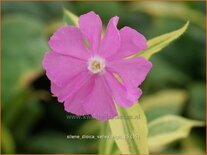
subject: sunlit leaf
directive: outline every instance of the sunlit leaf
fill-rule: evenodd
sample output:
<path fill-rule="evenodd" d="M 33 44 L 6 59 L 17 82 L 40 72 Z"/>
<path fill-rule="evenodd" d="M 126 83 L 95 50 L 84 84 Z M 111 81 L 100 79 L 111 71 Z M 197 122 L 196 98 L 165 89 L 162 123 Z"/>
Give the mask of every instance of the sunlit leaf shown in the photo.
<path fill-rule="evenodd" d="M 183 27 L 175 31 L 161 35 L 157 37 L 153 38 L 149 40 L 148 41 L 147 43 L 148 47 L 147 49 L 136 54 L 129 57 L 129 58 L 141 56 L 146 57 L 144 58 L 148 59 L 154 54 L 158 52 L 168 45 L 170 43 L 176 39 L 183 34 L 186 30 L 189 24 L 189 22 L 187 22 Z"/>
<path fill-rule="evenodd" d="M 5 126 L 3 125 L 5 124 L 1 124 L 1 147 L 3 152 L 0 153 L 5 153 L 10 154 L 15 153 L 15 143 L 12 135 L 11 134 L 10 130 Z"/>
<path fill-rule="evenodd" d="M 66 24 L 71 25 L 79 26 L 78 25 L 78 17 L 70 11 L 65 9 L 64 10 L 64 17 L 63 17 Z"/>
<path fill-rule="evenodd" d="M 142 109 L 139 104 L 135 104 L 135 105 L 127 109 L 124 109 L 120 107 L 118 107 L 118 115 L 115 119 L 109 120 L 110 127 L 112 132 L 112 135 L 119 138 L 115 138 L 116 143 L 118 147 L 122 154 L 148 154 L 147 133 L 148 135 L 147 123 L 145 115 Z"/>
<path fill-rule="evenodd" d="M 184 21 L 189 20 L 194 23 L 201 27 L 201 28 L 205 29 L 205 14 L 197 10 L 193 9 L 189 7 L 183 3 L 176 3 L 158 2 L 143 2 L 145 1 L 138 3 L 134 3 L 131 5 L 130 5 L 132 10 L 142 12 L 154 17 L 161 18 L 166 18 L 170 20 L 170 18 L 172 18 L 179 19 Z"/>
<path fill-rule="evenodd" d="M 166 89 L 168 90 L 164 90 L 152 95 L 148 96 L 143 96 L 143 99 L 139 101 L 147 117 L 148 121 L 150 121 L 157 118 L 158 117 L 168 114 L 180 114 L 182 111 L 184 106 L 187 99 L 187 95 L 186 91 L 177 89 Z"/>
<path fill-rule="evenodd" d="M 149 123 L 148 128 L 149 126 L 149 137 L 148 141 L 150 150 L 156 149 L 165 145 L 171 143 L 175 141 L 186 137 L 189 135 L 191 128 L 196 127 L 200 127 L 205 125 L 204 122 L 193 120 L 187 119 L 179 116 L 171 115 L 166 115 L 156 119 Z"/>
<path fill-rule="evenodd" d="M 113 138 L 110 137 L 112 136 L 111 131 L 109 125 L 109 123 L 107 122 L 102 122 L 101 125 L 101 129 L 100 136 L 106 136 L 106 138 L 104 138 L 100 139 L 99 148 L 99 154 L 120 154 L 120 152 L 116 144 L 116 143 Z M 111 138 L 108 138 L 109 137 Z"/>

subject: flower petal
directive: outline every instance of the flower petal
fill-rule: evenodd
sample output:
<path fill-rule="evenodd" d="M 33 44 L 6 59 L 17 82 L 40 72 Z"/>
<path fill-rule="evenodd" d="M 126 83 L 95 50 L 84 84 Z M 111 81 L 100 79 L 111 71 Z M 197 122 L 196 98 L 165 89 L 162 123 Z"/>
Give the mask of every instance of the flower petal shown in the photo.
<path fill-rule="evenodd" d="M 108 72 L 105 75 L 105 79 L 106 79 L 108 84 L 111 89 L 113 96 L 117 104 L 123 107 L 127 108 L 131 106 L 136 103 L 137 103 L 138 99 L 141 95 L 142 93 L 141 89 L 140 89 L 136 87 L 130 88 L 131 87 L 126 87 L 121 83 L 117 81 L 117 80 L 112 73 Z"/>
<path fill-rule="evenodd" d="M 56 31 L 50 39 L 48 43 L 53 51 L 60 54 L 67 55 L 78 58 L 82 59 L 86 59 L 89 57 L 89 53 L 84 41 L 83 37 L 80 31 L 77 27 L 71 26 L 63 26 Z"/>
<path fill-rule="evenodd" d="M 43 62 L 43 67 L 46 71 L 46 74 L 49 79 L 54 83 L 59 86 L 63 86 L 75 75 L 79 73 L 80 72 L 87 70 L 87 62 L 68 56 L 59 54 L 54 52 L 49 52 L 45 54 Z"/>
<path fill-rule="evenodd" d="M 105 81 L 102 75 L 97 75 L 95 78 L 94 85 L 92 90 L 86 101 L 86 105 L 85 103 L 84 106 L 85 111 L 92 115 L 92 117 L 93 117 L 100 120 L 107 120 L 116 116 L 117 115 L 117 111 L 115 107 L 115 104 L 112 98 L 112 96 L 110 90 L 105 82 Z"/>
<path fill-rule="evenodd" d="M 134 87 L 138 86 L 143 82 L 146 77 L 152 66 L 151 62 L 147 60 L 143 57 L 136 57 L 138 58 L 126 59 L 109 62 L 108 67 L 114 72 L 118 74 L 121 78 L 122 79 L 125 86 L 133 88 Z"/>
<path fill-rule="evenodd" d="M 101 43 L 100 49 L 99 50 L 99 54 L 104 57 L 106 58 L 116 53 L 120 46 L 121 41 L 119 31 L 116 26 L 117 26 L 119 18 L 120 17 L 114 16 L 116 17 L 111 18 L 107 26 L 106 31 L 104 35 L 104 37 Z"/>
<path fill-rule="evenodd" d="M 60 93 L 59 93 L 57 97 L 58 97 L 58 101 L 62 102 L 66 100 L 68 98 L 72 96 L 81 89 L 81 87 L 85 85 L 86 83 L 87 85 L 88 79 L 89 81 L 92 77 L 92 74 L 87 71 L 85 72 L 83 72 L 79 73 L 70 80 L 67 85 L 66 85 L 62 88 Z"/>
<path fill-rule="evenodd" d="M 129 27 L 125 26 L 120 31 L 121 41 L 121 45 L 119 49 L 115 55 L 113 56 L 116 58 L 121 58 L 129 56 L 139 52 L 142 50 L 145 50 L 147 47 L 147 41 L 143 35 L 135 30 Z"/>
<path fill-rule="evenodd" d="M 55 83 L 51 82 L 51 84 L 50 89 L 52 94 L 57 97 L 57 95 L 58 97 L 62 89 L 62 87 L 57 86 Z"/>
<path fill-rule="evenodd" d="M 91 79 L 87 81 L 87 83 L 80 88 L 74 95 L 65 100 L 64 105 L 65 111 L 78 115 L 86 115 L 90 114 L 88 113 L 84 110 L 84 106 L 82 106 L 86 103 L 85 102 L 86 99 L 93 87 L 94 82 L 94 78 L 91 78 Z"/>
<path fill-rule="evenodd" d="M 84 36 L 87 40 L 89 43 L 91 49 L 93 53 L 96 53 L 99 47 L 99 46 L 101 39 L 102 26 L 102 22 L 99 16 L 92 11 L 88 13 L 80 16 L 79 21 L 79 25 L 80 29 Z"/>

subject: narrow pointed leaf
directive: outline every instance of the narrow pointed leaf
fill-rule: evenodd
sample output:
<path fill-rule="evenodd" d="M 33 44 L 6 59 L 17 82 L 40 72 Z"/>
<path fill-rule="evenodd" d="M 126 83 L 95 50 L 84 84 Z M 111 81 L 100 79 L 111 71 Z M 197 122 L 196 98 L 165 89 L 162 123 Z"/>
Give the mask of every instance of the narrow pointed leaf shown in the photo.
<path fill-rule="evenodd" d="M 147 133 L 148 135 L 147 123 L 146 118 L 142 109 L 140 105 L 136 104 L 130 108 L 126 109 L 125 109 L 118 107 L 118 114 L 117 118 L 110 120 L 109 122 L 112 133 L 113 136 L 118 137 L 114 139 L 118 147 L 122 154 L 148 154 Z"/>
<path fill-rule="evenodd" d="M 74 14 L 68 10 L 64 9 L 64 17 L 63 17 L 66 24 L 71 25 L 79 26 L 78 25 L 78 17 Z"/>
<path fill-rule="evenodd" d="M 153 150 L 166 145 L 175 141 L 186 137 L 189 135 L 190 131 L 193 127 L 200 127 L 205 125 L 204 122 L 193 120 L 187 119 L 179 116 L 173 115 L 167 115 L 158 118 L 149 123 L 149 137 L 148 141 L 150 150 Z"/>
<path fill-rule="evenodd" d="M 189 22 L 185 22 L 187 23 L 181 28 L 175 31 L 168 33 L 162 35 L 151 39 L 147 42 L 148 47 L 147 49 L 136 54 L 129 57 L 129 58 L 141 56 L 146 57 L 144 58 L 148 59 L 154 54 L 158 52 L 168 45 L 170 43 L 176 39 L 183 34 L 186 30 L 189 24 Z"/>

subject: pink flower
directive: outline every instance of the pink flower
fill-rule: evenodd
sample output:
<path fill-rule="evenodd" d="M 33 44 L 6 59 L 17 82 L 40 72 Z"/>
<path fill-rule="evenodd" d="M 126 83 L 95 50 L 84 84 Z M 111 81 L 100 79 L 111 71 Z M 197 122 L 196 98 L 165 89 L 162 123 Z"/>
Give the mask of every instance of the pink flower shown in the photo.
<path fill-rule="evenodd" d="M 80 16 L 79 21 L 79 27 L 71 26 L 64 26 L 57 30 L 49 40 L 49 44 L 51 51 L 46 54 L 43 61 L 43 66 L 46 71 L 46 75 L 51 81 L 51 92 L 57 97 L 59 102 L 64 102 L 64 107 L 66 111 L 78 115 L 91 115 L 95 118 L 101 120 L 106 120 L 115 117 L 117 114 L 115 103 L 123 107 L 127 108 L 135 104 L 142 93 L 141 89 L 137 88 L 144 80 L 153 65 L 144 58 L 140 57 L 129 59 L 127 57 L 147 48 L 146 40 L 144 36 L 132 28 L 126 26 L 119 30 L 117 29 L 118 17 L 116 16 L 110 19 L 103 38 L 101 38 L 102 24 L 100 17 L 93 12 L 88 13 Z M 88 41 L 89 47 L 86 46 L 84 39 Z M 117 75 L 122 80 L 120 81 L 117 80 Z"/>

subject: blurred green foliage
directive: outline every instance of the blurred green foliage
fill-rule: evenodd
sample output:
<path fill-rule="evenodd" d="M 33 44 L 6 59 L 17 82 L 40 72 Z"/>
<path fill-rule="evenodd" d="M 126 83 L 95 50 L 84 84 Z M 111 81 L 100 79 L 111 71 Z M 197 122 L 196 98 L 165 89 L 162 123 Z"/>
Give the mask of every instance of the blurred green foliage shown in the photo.
<path fill-rule="evenodd" d="M 48 49 L 46 39 L 43 35 L 43 32 L 41 23 L 35 20 L 34 20 L 27 16 L 19 15 L 15 15 L 8 18 L 3 18 L 2 23 L 2 30 L 3 28 L 2 37 L 2 58 L 3 56 L 2 63 L 2 99 L 4 105 L 7 102 L 11 102 L 12 96 L 18 93 L 24 87 L 28 84 L 29 80 L 34 80 L 33 77 L 36 78 L 38 75 L 38 73 L 41 69 L 41 63 L 44 53 L 41 51 L 47 51 Z"/>
<path fill-rule="evenodd" d="M 172 114 L 173 115 L 179 115 L 181 114 L 187 100 L 187 92 L 183 90 L 175 89 L 169 89 L 171 90 L 166 89 L 161 91 L 160 91 L 152 95 L 144 96 L 140 102 L 142 103 L 142 106 L 145 112 L 145 116 L 146 115 L 149 122 L 161 116 Z"/>
<path fill-rule="evenodd" d="M 75 14 L 80 15 L 92 10 L 98 13 L 101 17 L 105 25 L 110 17 L 117 15 L 121 18 L 118 27 L 120 28 L 126 25 L 136 29 L 145 35 L 147 39 L 172 31 L 180 27 L 189 19 L 190 25 L 187 31 L 184 35 L 152 58 L 153 68 L 150 74 L 142 85 L 143 93 L 143 97 L 140 103 L 145 111 L 149 124 L 156 120 L 169 114 L 178 115 L 176 118 L 181 116 L 190 119 L 205 121 L 206 117 L 206 71 L 205 60 L 206 56 L 205 15 L 206 2 L 146 2 L 142 3 L 138 2 L 44 2 L 2 2 L 2 95 L 2 153 L 98 153 L 99 140 L 77 140 L 67 139 L 67 134 L 91 134 L 95 135 L 99 134 L 100 122 L 95 120 L 79 119 L 67 119 L 66 115 L 72 115 L 64 112 L 63 106 L 57 102 L 55 98 L 49 96 L 50 89 L 48 80 L 45 76 L 41 67 L 41 61 L 45 52 L 49 49 L 47 44 L 47 40 L 56 29 L 63 24 L 63 8 L 69 9 Z M 177 140 L 156 150 L 151 149 L 149 153 L 205 153 L 205 132 L 206 127 L 195 128 L 189 134 L 187 138 Z M 112 141 L 104 152 L 108 152 L 119 153 L 116 144 Z M 108 129 L 104 134 L 110 134 Z"/>

